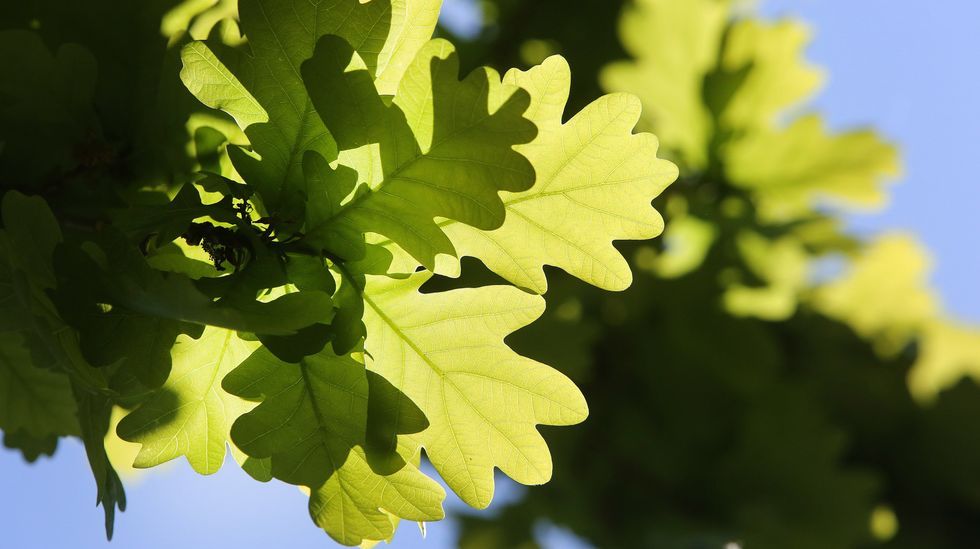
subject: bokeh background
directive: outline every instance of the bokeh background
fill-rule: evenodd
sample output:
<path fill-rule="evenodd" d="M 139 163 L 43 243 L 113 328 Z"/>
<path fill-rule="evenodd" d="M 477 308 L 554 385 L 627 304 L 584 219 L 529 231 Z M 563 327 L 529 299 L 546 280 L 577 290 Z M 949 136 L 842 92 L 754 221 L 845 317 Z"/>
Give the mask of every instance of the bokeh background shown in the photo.
<path fill-rule="evenodd" d="M 980 188 L 972 166 L 980 151 L 980 80 L 977 76 L 976 52 L 980 51 L 980 4 L 964 0 L 937 0 L 926 4 L 883 0 L 764 0 L 754 13 L 768 20 L 787 17 L 803 21 L 814 33 L 805 57 L 825 70 L 827 83 L 802 110 L 819 112 L 834 131 L 869 126 L 900 149 L 903 167 L 886 206 L 877 212 L 841 212 L 852 235 L 863 238 L 898 229 L 919 238 L 933 258 L 929 278 L 950 317 L 960 322 L 980 324 L 980 293 L 974 288 L 980 276 L 980 262 L 975 243 L 980 231 Z M 69 547 L 79 548 L 268 547 L 330 547 L 334 544 L 306 518 L 306 499 L 292 486 L 256 483 L 233 464 L 212 477 L 199 477 L 182 461 L 127 479 L 129 509 L 117 519 L 115 540 L 105 542 L 100 509 L 95 508 L 95 492 L 81 444 L 64 441 L 54 457 L 29 465 L 15 452 L 0 452 L 0 522 L 4 531 L 0 546 L 11 549 Z M 648 538 L 634 546 L 721 547 L 732 525 L 766 523 L 707 508 L 697 497 L 673 501 L 678 513 L 663 513 L 669 501 L 604 501 L 619 482 L 625 488 L 634 481 L 627 468 L 592 455 L 592 467 L 610 478 L 583 512 L 593 514 L 600 526 L 585 525 L 561 505 L 575 506 L 580 493 L 562 488 L 583 481 L 578 469 L 562 466 L 577 442 L 558 441 L 553 488 L 522 488 L 500 477 L 498 497 L 489 511 L 476 514 L 449 496 L 448 510 L 487 519 L 468 523 L 470 547 L 507 547 L 525 543 L 528 530 L 543 547 L 625 546 L 628 536 L 610 533 L 607 539 L 593 534 L 602 524 L 595 508 L 628 505 L 636 523 L 658 522 L 657 513 L 704 536 Z M 980 538 L 962 524 L 980 523 L 976 481 L 980 471 L 980 452 L 967 445 L 957 458 L 946 457 L 949 441 L 968 443 L 946 433 L 917 439 L 916 444 L 953 462 L 951 472 L 975 470 L 973 475 L 934 478 L 861 449 L 838 458 L 862 470 L 881 462 L 887 478 L 911 477 L 910 487 L 889 485 L 876 495 L 883 503 L 871 502 L 885 542 L 895 535 L 888 522 L 897 516 L 898 532 L 907 531 L 901 501 L 928 493 L 939 517 L 911 516 L 922 537 L 908 539 L 903 547 L 915 547 L 916 541 L 938 540 L 936 547 L 980 546 Z M 578 44 L 548 43 L 550 48 L 568 54 L 583 99 L 593 87 L 598 94 L 596 66 L 579 67 L 573 54 L 591 41 L 613 40 L 620 1 L 577 0 L 559 16 L 560 2 L 522 1 L 549 6 L 555 14 L 553 25 L 567 25 L 574 14 L 596 11 L 605 15 L 577 26 Z M 520 45 L 495 42 L 487 6 L 472 0 L 445 0 L 442 30 L 458 40 L 473 40 L 472 48 L 462 48 L 464 64 L 496 62 Z M 425 535 L 412 524 L 404 524 L 394 540 L 394 547 L 456 547 L 464 523 L 453 517 L 441 523 L 427 525 Z M 978 391 L 958 388 L 963 394 L 948 413 L 916 422 L 976 423 Z M 529 18 L 506 40 L 552 39 L 564 31 L 544 28 L 536 35 L 537 19 Z M 848 432 L 847 449 L 862 445 L 852 439 L 867 431 L 840 426 L 875 415 L 858 407 L 846 421 L 830 413 L 832 425 Z M 637 419 L 636 436 L 651 445 L 677 444 Z M 521 1 L 500 1 L 489 6 L 506 23 L 509 10 L 519 14 Z M 831 506 L 850 504 L 830 499 L 818 501 L 808 513 L 833 515 Z M 888 368 L 907 368 L 914 358 L 903 355 L 880 361 Z M 875 383 L 891 383 L 903 376 L 883 374 L 857 390 L 873 392 Z M 844 482 L 836 471 L 819 471 L 812 482 Z M 674 495 L 699 486 L 693 481 L 663 488 Z M 855 339 L 843 353 L 853 357 L 868 353 Z M 598 413 L 603 401 L 592 401 L 593 424 L 612 417 Z M 736 485 L 730 485 L 724 498 L 740 501 Z M 821 523 L 802 521 L 797 536 Z M 633 522 L 610 519 L 609 523 L 628 529 Z M 940 528 L 950 530 L 932 539 L 928 533 Z M 655 284 L 656 280 L 642 277 L 637 283 Z M 573 461 L 587 463 L 590 457 L 578 455 Z M 580 527 L 590 541 L 572 533 Z M 855 379 L 839 378 L 841 384 L 858 383 Z M 812 329 L 809 323 L 788 330 Z M 677 466 L 679 476 L 691 470 Z M 706 327 L 705 342 L 714 336 Z M 696 398 L 712 399 L 708 391 Z M 731 437 L 752 436 L 733 431 Z M 813 429 L 826 428 L 820 419 Z M 810 475 L 802 465 L 797 474 Z M 706 412 L 716 408 L 693 406 Z"/>

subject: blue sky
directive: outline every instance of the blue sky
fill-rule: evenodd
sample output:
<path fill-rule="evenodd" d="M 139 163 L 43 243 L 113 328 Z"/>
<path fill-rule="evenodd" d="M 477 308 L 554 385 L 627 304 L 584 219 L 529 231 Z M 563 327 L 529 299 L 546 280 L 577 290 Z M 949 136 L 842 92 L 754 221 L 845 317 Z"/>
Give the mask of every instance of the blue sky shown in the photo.
<path fill-rule="evenodd" d="M 980 294 L 975 288 L 980 276 L 980 211 L 980 180 L 971 163 L 980 158 L 980 79 L 975 58 L 980 49 L 980 3 L 973 0 L 932 0 L 928 3 L 885 0 L 767 0 L 761 10 L 768 16 L 791 14 L 809 22 L 815 34 L 808 58 L 827 69 L 830 83 L 812 104 L 838 129 L 872 125 L 901 147 L 905 164 L 904 177 L 892 189 L 893 198 L 887 210 L 871 215 L 852 215 L 853 228 L 868 236 L 886 229 L 901 229 L 921 236 L 937 259 L 934 280 L 950 309 L 962 318 L 980 323 Z M 182 460 L 161 473 L 148 475 L 127 489 L 131 508 L 117 519 L 116 540 L 108 545 L 102 536 L 101 511 L 94 506 L 94 487 L 80 445 L 70 442 L 63 444 L 55 458 L 26 467 L 14 453 L 0 451 L 0 486 L 4 548 L 17 549 L 68 547 L 79 549 L 171 549 L 175 547 L 314 548 L 335 546 L 307 518 L 304 498 L 295 488 L 279 484 L 259 485 L 232 465 L 209 478 L 195 475 Z M 453 546 L 453 524 L 430 524 L 425 542 L 414 525 L 403 525 L 393 547 L 440 549 Z M 447 1 L 447 13 L 462 25 L 473 12 L 463 0 Z M 562 532 L 549 531 L 545 537 L 551 547 L 569 549 L 575 546 Z M 519 490 L 502 481 L 499 493 L 504 501 Z"/>

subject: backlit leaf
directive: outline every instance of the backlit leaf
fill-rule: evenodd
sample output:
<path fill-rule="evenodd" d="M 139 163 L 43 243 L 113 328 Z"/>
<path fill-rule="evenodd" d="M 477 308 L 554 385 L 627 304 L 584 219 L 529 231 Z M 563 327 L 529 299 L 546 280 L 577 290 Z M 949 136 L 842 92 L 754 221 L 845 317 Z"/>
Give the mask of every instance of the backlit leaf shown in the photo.
<path fill-rule="evenodd" d="M 416 437 L 447 484 L 468 504 L 481 508 L 488 506 L 493 496 L 493 471 L 496 467 L 515 480 L 525 484 L 541 484 L 550 479 L 552 467 L 549 451 L 535 425 L 568 425 L 583 422 L 588 412 L 583 396 L 570 380 L 554 369 L 513 352 L 503 341 L 508 334 L 534 321 L 543 311 L 543 300 L 512 287 L 495 286 L 430 294 L 418 293 L 418 288 L 428 277 L 421 273 L 403 281 L 378 276 L 370 279 L 365 291 L 368 367 L 383 376 L 420 407 L 431 426 Z"/>
<path fill-rule="evenodd" d="M 135 461 L 135 466 L 141 468 L 152 467 L 184 455 L 195 471 L 201 474 L 213 474 L 223 465 L 231 425 L 240 415 L 251 409 L 253 405 L 221 390 L 221 380 L 244 360 L 258 347 L 257 343 L 244 341 L 237 337 L 233 331 L 216 328 L 207 328 L 198 340 L 184 335 L 179 337 L 173 347 L 173 368 L 165 384 L 146 402 L 122 420 L 117 428 L 120 438 L 143 445 Z"/>
<path fill-rule="evenodd" d="M 547 288 L 543 266 L 554 265 L 593 285 L 609 290 L 624 290 L 633 281 L 629 265 L 612 243 L 619 240 L 646 240 L 661 233 L 664 221 L 649 203 L 678 175 L 675 165 L 657 158 L 658 141 L 653 135 L 632 133 L 640 114 L 640 101 L 626 94 L 605 95 L 563 124 L 562 119 L 571 76 L 567 63 L 561 57 L 553 57 L 527 72 L 511 71 L 503 81 L 529 91 L 532 101 L 528 114 L 539 130 L 533 142 L 515 148 L 529 159 L 537 176 L 533 187 L 526 191 L 502 195 L 507 214 L 503 227 L 489 232 L 459 223 L 441 223 L 460 254 L 477 257 L 498 274 L 517 285 L 543 294 Z"/>

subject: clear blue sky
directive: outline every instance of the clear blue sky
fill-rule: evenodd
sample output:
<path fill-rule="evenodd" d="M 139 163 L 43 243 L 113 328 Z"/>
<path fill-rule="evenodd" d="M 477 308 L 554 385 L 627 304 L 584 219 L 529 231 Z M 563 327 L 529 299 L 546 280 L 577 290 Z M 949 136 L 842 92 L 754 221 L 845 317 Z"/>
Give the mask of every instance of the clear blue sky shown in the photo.
<path fill-rule="evenodd" d="M 933 252 L 937 265 L 934 279 L 950 309 L 962 318 L 980 322 L 980 292 L 975 291 L 980 275 L 980 177 L 971 163 L 980 159 L 980 83 L 976 56 L 980 49 L 980 3 L 973 0 L 934 0 L 924 3 L 879 0 L 769 0 L 761 6 L 766 15 L 792 14 L 809 22 L 816 34 L 808 57 L 829 71 L 829 85 L 813 102 L 837 129 L 872 125 L 902 148 L 906 172 L 900 184 L 894 186 L 892 204 L 880 214 L 852 217 L 853 226 L 865 235 L 896 227 L 919 235 Z M 61 548 L 170 549 L 176 547 L 251 548 L 287 547 L 299 549 L 335 546 L 307 518 L 304 498 L 293 486 L 257 484 L 232 465 L 213 477 L 199 477 L 182 461 L 127 488 L 131 508 L 117 519 L 116 540 L 110 545 L 102 539 L 101 510 L 94 508 L 94 487 L 79 444 L 63 443 L 56 458 L 28 468 L 14 453 L 0 451 L 0 493 L 4 498 L 0 512 L 5 549 Z M 430 524 L 425 542 L 412 524 L 403 525 L 393 547 L 440 549 L 453 546 L 453 524 Z M 466 5 L 468 0 L 450 0 L 446 10 L 457 24 L 465 25 L 472 12 Z M 567 536 L 551 531 L 544 536 L 551 547 L 569 549 L 574 546 Z M 504 484 L 501 496 L 513 495 L 516 489 Z"/>

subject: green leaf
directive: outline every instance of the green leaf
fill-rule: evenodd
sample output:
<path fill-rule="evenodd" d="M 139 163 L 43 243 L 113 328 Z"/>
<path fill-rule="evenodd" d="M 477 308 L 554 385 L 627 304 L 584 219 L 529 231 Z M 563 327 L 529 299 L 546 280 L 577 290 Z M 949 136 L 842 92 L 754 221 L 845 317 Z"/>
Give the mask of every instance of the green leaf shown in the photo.
<path fill-rule="evenodd" d="M 316 354 L 322 350 L 334 337 L 334 329 L 330 324 L 318 323 L 300 329 L 294 334 L 284 336 L 280 335 L 257 334 L 259 341 L 276 356 L 282 360 L 294 363 L 301 361 L 304 357 Z"/>
<path fill-rule="evenodd" d="M 649 203 L 677 176 L 677 167 L 656 157 L 658 142 L 654 135 L 631 133 L 640 115 L 640 101 L 631 95 L 619 94 L 603 96 L 563 125 L 562 118 L 572 76 L 566 60 L 556 55 L 528 72 L 510 71 L 503 82 L 521 87 L 532 96 L 529 116 L 539 129 L 533 142 L 515 148 L 529 159 L 536 173 L 535 185 L 528 191 L 503 194 L 507 216 L 502 228 L 487 232 L 449 221 L 441 224 L 460 254 L 477 257 L 499 275 L 518 286 L 543 294 L 548 289 L 543 266 L 554 265 L 593 285 L 608 290 L 625 290 L 633 280 L 629 266 L 612 241 L 649 239 L 661 234 L 664 221 Z M 458 264 L 444 269 L 458 274 Z"/>
<path fill-rule="evenodd" d="M 392 474 L 380 476 L 371 469 L 362 449 L 354 448 L 344 465 L 319 488 L 311 492 L 310 512 L 315 522 L 338 542 L 347 545 L 357 545 L 367 541 L 390 540 L 400 518 L 419 522 L 440 520 L 445 517 L 441 504 L 446 495 L 440 486 L 420 472 L 415 464 L 409 463 Z"/>
<path fill-rule="evenodd" d="M 125 369 L 132 373 L 143 385 L 150 389 L 160 387 L 168 377 L 172 369 L 171 351 L 179 335 L 183 333 L 199 336 L 203 327 L 173 321 L 169 319 L 133 314 L 127 311 L 112 310 L 91 324 L 99 329 L 99 333 L 81 332 L 82 351 L 91 364 L 98 366 L 116 363 L 120 369 Z M 103 346 L 98 352 L 102 355 L 102 363 L 94 362 L 92 350 L 86 348 L 86 342 L 90 345 L 97 345 L 100 340 Z"/>
<path fill-rule="evenodd" d="M 302 291 L 319 291 L 331 295 L 336 291 L 336 281 L 323 258 L 300 255 L 290 255 L 287 259 L 286 268 L 290 282 Z"/>
<path fill-rule="evenodd" d="M 190 92 L 209 107 L 224 111 L 232 116 L 241 129 L 245 129 L 253 124 L 267 122 L 269 118 L 265 110 L 245 87 L 203 42 L 192 42 L 184 47 L 181 53 L 182 67 L 180 76 Z"/>
<path fill-rule="evenodd" d="M 360 292 L 364 284 L 363 275 L 356 275 L 350 272 L 347 276 L 342 276 L 339 281 L 338 290 L 334 296 L 335 302 L 338 308 L 332 323 L 333 334 L 332 347 L 336 354 L 347 354 L 359 344 L 366 334 L 366 328 L 363 321 L 364 303 Z M 352 280 L 355 276 L 357 280 Z"/>
<path fill-rule="evenodd" d="M 25 329 L 24 320 L 26 311 L 19 300 L 17 282 L 18 274 L 11 262 L 12 259 L 9 240 L 5 233 L 0 233 L 0 331 L 17 331 Z"/>
<path fill-rule="evenodd" d="M 757 233 L 746 231 L 737 235 L 735 243 L 748 270 L 765 285 L 760 286 L 734 283 L 725 290 L 723 301 L 726 309 L 734 316 L 753 316 L 768 320 L 786 320 L 796 312 L 799 294 L 809 285 L 807 280 L 809 257 L 801 241 L 791 234 L 777 239 L 769 239 Z"/>
<path fill-rule="evenodd" d="M 544 311 L 543 299 L 508 286 L 494 286 L 423 295 L 418 289 L 430 275 L 418 274 L 404 280 L 370 276 L 365 292 L 367 336 L 365 346 L 369 369 L 380 374 L 421 408 L 431 426 L 415 437 L 448 485 L 468 504 L 482 509 L 492 501 L 494 466 L 521 484 L 540 484 L 550 479 L 552 467 L 548 448 L 534 425 L 570 425 L 584 421 L 588 412 L 584 398 L 572 382 L 557 370 L 514 353 L 504 342 L 505 336 L 535 320 Z"/>
<path fill-rule="evenodd" d="M 980 380 L 980 329 L 945 320 L 929 321 L 921 330 L 919 341 L 919 356 L 908 376 L 908 385 L 913 396 L 924 402 L 931 402 L 936 400 L 941 391 L 952 387 L 964 377 Z"/>
<path fill-rule="evenodd" d="M 230 19 L 237 16 L 238 6 L 238 0 L 181 0 L 164 14 L 160 26 L 161 32 L 166 36 L 171 37 L 185 32 L 196 39 L 205 39 L 217 25 L 233 23 Z"/>
<path fill-rule="evenodd" d="M 379 92 L 383 95 L 395 95 L 404 74 L 420 49 L 427 43 L 434 33 L 439 17 L 442 0 L 391 0 L 391 29 L 377 60 L 377 73 L 376 84 Z"/>
<path fill-rule="evenodd" d="M 634 259 L 637 268 L 665 279 L 671 279 L 681 277 L 701 267 L 718 236 L 719 231 L 715 224 L 683 212 L 677 207 L 672 213 L 669 205 L 668 214 L 671 220 L 662 237 L 664 250 L 658 252 L 651 246 L 644 246 L 638 249 Z"/>
<path fill-rule="evenodd" d="M 911 236 L 899 233 L 883 235 L 873 242 L 857 257 L 844 275 L 817 289 L 812 298 L 812 305 L 826 316 L 837 319 L 850 325 L 856 333 L 874 342 L 878 350 L 887 354 L 899 352 L 925 327 L 940 314 L 940 303 L 935 291 L 928 284 L 932 261 L 925 249 Z"/>
<path fill-rule="evenodd" d="M 3 439 L 3 443 L 6 448 L 15 450 L 19 450 L 24 458 L 28 463 L 32 463 L 42 456 L 52 456 L 57 448 L 59 436 L 53 435 L 49 435 L 41 437 L 36 437 L 27 433 L 26 431 L 19 431 L 15 432 L 4 432 Z"/>
<path fill-rule="evenodd" d="M 730 14 L 729 0 L 640 0 L 630 4 L 624 14 L 620 27 L 620 36 L 624 47 L 636 60 L 612 63 L 604 69 L 600 76 L 603 87 L 610 91 L 636 93 L 642 101 L 645 119 L 675 158 L 690 168 L 703 168 L 708 162 L 707 151 L 714 129 L 710 113 L 703 100 L 704 78 L 715 66 L 725 27 Z"/>
<path fill-rule="evenodd" d="M 83 355 L 77 333 L 60 317 L 54 304 L 36 288 L 32 286 L 22 272 L 15 272 L 14 287 L 19 306 L 25 313 L 25 328 L 22 333 L 31 352 L 32 359 L 36 364 L 68 373 L 74 380 L 92 390 L 107 389 L 108 383 L 104 373 L 90 365 Z"/>
<path fill-rule="evenodd" d="M 236 445 L 252 458 L 272 458 L 272 472 L 275 477 L 293 484 L 315 487 L 320 485 L 343 464 L 351 448 L 363 439 L 367 410 L 367 381 L 363 366 L 348 356 L 339 357 L 327 351 L 305 358 L 297 364 L 284 363 L 263 347 L 258 350 L 225 378 L 223 386 L 228 393 L 251 400 L 263 400 L 259 406 L 236 421 L 231 432 Z"/>
<path fill-rule="evenodd" d="M 240 364 L 258 347 L 258 343 L 243 341 L 230 330 L 208 327 L 198 340 L 180 335 L 173 347 L 173 369 L 165 384 L 147 401 L 121 421 L 116 430 L 122 439 L 142 445 L 134 465 L 139 468 L 153 467 L 184 455 L 193 469 L 201 474 L 207 475 L 218 471 L 224 461 L 225 449 L 232 422 L 254 406 L 221 390 L 220 384 L 225 375 Z"/>
<path fill-rule="evenodd" d="M 498 75 L 490 69 L 477 69 L 460 82 L 458 59 L 450 43 L 436 39 L 425 45 L 407 71 L 392 105 L 385 101 L 349 45 L 334 36 L 322 38 L 313 57 L 301 68 L 314 106 L 338 143 L 341 163 L 357 170 L 361 185 L 352 198 L 327 216 L 317 211 L 308 212 L 307 245 L 336 252 L 332 242 L 354 235 L 375 232 L 395 241 L 421 263 L 432 269 L 436 254 L 454 255 L 453 246 L 432 219 L 444 216 L 485 230 L 499 227 L 504 221 L 504 209 L 497 192 L 526 190 L 533 183 L 534 169 L 513 147 L 534 138 L 534 126 L 522 117 L 528 105 L 527 94 L 515 87 L 501 83 Z"/>
<path fill-rule="evenodd" d="M 52 262 L 55 247 L 62 241 L 62 234 L 57 220 L 44 199 L 36 196 L 28 197 L 16 191 L 10 191 L 4 195 L 0 210 L 10 245 L 11 256 L 15 264 L 31 278 L 31 282 L 44 289 L 53 288 L 56 283 Z"/>
<path fill-rule="evenodd" d="M 144 315 L 137 312 L 99 302 L 92 302 L 93 295 L 69 281 L 65 281 L 58 289 L 50 292 L 62 318 L 77 330 L 81 352 L 87 362 L 96 367 L 114 367 L 115 371 L 125 370 L 150 390 L 161 386 L 167 378 L 171 369 L 171 350 L 178 335 L 182 333 L 199 335 L 202 327 L 165 318 Z"/>
<path fill-rule="evenodd" d="M 76 44 L 63 44 L 53 55 L 36 32 L 21 30 L 5 30 L 0 33 L 0 73 L 6 75 L 0 85 L 0 144 L 0 179 L 7 185 L 15 183 L 23 187 L 39 188 L 51 177 L 67 172 L 78 164 L 77 148 L 101 131 L 92 104 L 96 81 L 96 61 L 87 50 Z"/>
<path fill-rule="evenodd" d="M 374 470 L 395 472 L 406 463 L 398 452 L 398 435 L 420 433 L 428 427 L 429 423 L 420 409 L 387 380 L 375 372 L 367 371 L 369 390 L 366 438 L 365 447 L 368 451 L 367 456 Z"/>
<path fill-rule="evenodd" d="M 260 459 L 252 458 L 246 456 L 241 466 L 246 473 L 259 482 L 269 482 L 274 478 L 272 474 L 271 465 L 271 458 Z"/>
<path fill-rule="evenodd" d="M 206 217 L 227 223 L 235 223 L 238 219 L 233 209 L 232 199 L 227 199 L 215 204 L 204 204 L 196 187 L 191 184 L 185 184 L 179 190 L 173 200 L 165 204 L 154 204 L 150 205 L 130 204 L 124 209 L 114 213 L 114 226 L 126 233 L 135 242 L 141 242 L 150 235 L 155 235 L 156 246 L 162 246 L 171 242 L 184 233 L 195 219 Z"/>
<path fill-rule="evenodd" d="M 730 28 L 720 60 L 720 70 L 730 74 L 744 72 L 742 79 L 719 113 L 719 122 L 723 130 L 748 131 L 771 128 L 777 121 L 777 116 L 790 107 L 800 102 L 819 89 L 823 79 L 821 71 L 803 63 L 803 51 L 809 39 L 809 33 L 806 27 L 796 22 L 788 21 L 769 23 L 749 19 L 734 23 Z"/>
<path fill-rule="evenodd" d="M 232 437 L 238 447 L 253 458 L 271 459 L 271 474 L 283 481 L 311 488 L 310 512 L 315 522 L 340 543 L 355 545 L 365 540 L 387 539 L 394 532 L 391 520 L 383 510 L 411 520 L 437 520 L 442 517 L 441 502 L 444 496 L 440 487 L 408 463 L 398 470 L 383 476 L 373 471 L 364 452 L 366 426 L 368 421 L 368 378 L 363 365 L 348 356 L 339 357 L 327 350 L 294 364 L 282 362 L 265 349 L 259 349 L 224 379 L 223 387 L 229 392 L 247 399 L 262 400 L 256 408 L 238 419 L 232 429 Z"/>
<path fill-rule="evenodd" d="M 78 421 L 76 415 L 76 405 L 68 378 L 64 374 L 39 368 L 35 366 L 20 334 L 13 332 L 0 333 L 0 403 L 0 430 L 9 433 L 23 432 L 30 437 L 45 437 L 51 435 L 78 435 Z"/>
<path fill-rule="evenodd" d="M 212 262 L 206 260 L 206 252 L 182 243 L 173 242 L 150 251 L 146 258 L 147 264 L 158 271 L 183 274 L 193 280 L 220 276 L 220 272 L 216 270 Z"/>
<path fill-rule="evenodd" d="M 275 336 L 259 334 L 259 340 L 279 358 L 287 362 L 298 362 L 304 357 L 318 353 L 327 343 L 335 338 L 336 333 L 334 327 L 329 324 L 318 323 L 304 328 L 292 335 L 284 336 Z M 290 282 L 301 291 L 314 292 L 322 292 L 326 295 L 333 295 L 336 290 L 336 281 L 323 258 L 298 255 L 292 255 L 287 258 L 286 269 Z M 337 322 L 335 316 L 332 322 Z"/>
<path fill-rule="evenodd" d="M 3 256 L 10 294 L 4 296 L 8 315 L 19 316 L 18 324 L 35 363 L 71 374 L 76 380 L 91 389 L 104 389 L 108 385 L 105 376 L 86 361 L 80 348 L 77 334 L 62 319 L 47 292 L 56 286 L 56 275 L 52 256 L 62 240 L 59 224 L 45 201 L 39 197 L 28 197 L 16 191 L 8 191 L 0 205 L 5 229 L 0 236 L 0 252 Z"/>
<path fill-rule="evenodd" d="M 247 36 L 250 55 L 226 55 L 222 62 L 201 42 L 189 44 L 181 54 L 186 68 L 182 75 L 186 86 L 206 105 L 225 109 L 242 124 L 260 160 L 237 149 L 229 149 L 237 170 L 260 195 L 267 211 L 293 223 L 301 221 L 305 186 L 300 161 L 305 151 L 314 151 L 328 159 L 336 158 L 336 145 L 312 107 L 300 75 L 300 65 L 312 56 L 314 47 L 321 36 L 329 34 L 341 36 L 357 49 L 373 71 L 390 28 L 391 4 L 386 0 L 362 3 L 357 0 L 326 0 L 315 3 L 298 0 L 288 0 L 288 8 L 279 0 L 240 0 L 239 7 L 241 25 Z M 266 117 L 269 122 L 256 124 Z"/>
<path fill-rule="evenodd" d="M 239 296 L 215 301 L 196 287 L 190 278 L 176 273 L 162 273 L 149 267 L 137 251 L 125 243 L 106 235 L 105 246 L 96 249 L 108 254 L 107 264 L 112 266 L 110 271 L 105 270 L 87 253 L 75 248 L 64 248 L 57 258 L 60 271 L 80 284 L 87 285 L 86 290 L 98 299 L 148 316 L 260 334 L 279 335 L 290 335 L 312 324 L 329 322 L 333 315 L 332 302 L 327 294 L 316 291 L 286 294 L 267 302 L 257 301 Z"/>
<path fill-rule="evenodd" d="M 124 488 L 118 474 L 113 467 L 106 452 L 105 440 L 110 424 L 113 405 L 111 400 L 101 395 L 86 392 L 77 386 L 73 386 L 78 406 L 78 416 L 81 429 L 81 436 L 97 487 L 97 504 L 102 505 L 105 517 L 105 526 L 107 538 L 112 540 L 116 508 L 125 512 L 126 498 Z"/>
<path fill-rule="evenodd" d="M 836 135 L 829 135 L 822 120 L 815 115 L 800 118 L 784 129 L 766 129 L 751 133 L 722 150 L 727 172 L 733 185 L 752 191 L 758 202 L 761 216 L 766 219 L 785 220 L 810 211 L 818 199 L 828 199 L 833 202 L 869 207 L 882 205 L 885 197 L 881 182 L 883 178 L 898 176 L 898 151 L 871 131 L 859 131 Z"/>

